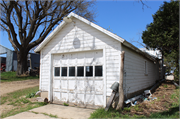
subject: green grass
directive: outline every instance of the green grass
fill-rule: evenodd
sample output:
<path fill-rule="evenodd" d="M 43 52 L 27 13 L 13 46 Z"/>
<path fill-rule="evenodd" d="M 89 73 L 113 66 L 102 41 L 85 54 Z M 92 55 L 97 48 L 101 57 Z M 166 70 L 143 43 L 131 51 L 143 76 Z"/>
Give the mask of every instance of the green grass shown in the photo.
<path fill-rule="evenodd" d="M 37 79 L 40 77 L 36 76 L 16 76 L 16 72 L 2 72 L 1 75 L 1 82 L 5 82 L 18 81 L 32 79 Z"/>
<path fill-rule="evenodd" d="M 108 109 L 110 110 L 106 112 L 103 108 L 98 109 L 92 113 L 91 114 L 90 118 L 179 118 L 179 106 L 175 106 L 177 107 L 172 107 L 168 109 L 170 110 L 161 112 L 151 114 L 151 115 L 147 117 L 148 116 L 140 115 L 135 115 L 135 114 L 132 116 L 131 116 L 127 114 L 123 115 L 121 112 L 117 111 L 116 110 L 111 108 L 112 109 Z M 129 109 L 125 109 L 127 113 L 127 111 L 131 111 Z"/>
<path fill-rule="evenodd" d="M 150 116 L 147 118 L 179 118 L 179 106 L 175 107 L 169 108 L 169 110 L 167 111 L 156 113 L 154 113 Z"/>
<path fill-rule="evenodd" d="M 48 103 L 42 102 L 32 102 L 27 99 L 29 98 L 21 97 L 26 95 L 30 93 L 32 93 L 38 91 L 39 87 L 37 85 L 36 87 L 28 88 L 20 90 L 10 93 L 6 94 L 8 95 L 2 96 L 1 97 L 1 104 L 3 104 L 9 101 L 11 101 L 7 104 L 9 105 L 13 105 L 15 108 L 9 111 L 2 113 L 0 117 L 3 118 L 17 114 L 21 112 L 27 111 L 34 108 L 46 105 Z"/>
<path fill-rule="evenodd" d="M 64 102 L 63 104 L 64 106 L 68 106 L 70 105 Z"/>
<path fill-rule="evenodd" d="M 35 92 L 39 90 L 39 88 L 37 85 L 36 87 L 28 88 L 20 90 L 10 93 L 9 93 L 5 96 L 1 96 L 0 104 L 4 104 L 5 102 L 10 101 L 12 103 L 14 102 L 11 100 L 15 99 L 19 99 L 19 97 L 26 95 L 30 93 Z"/>
<path fill-rule="evenodd" d="M 125 115 L 121 113 L 121 112 L 116 110 L 112 108 L 111 108 L 107 111 L 106 112 L 104 108 L 100 108 L 98 109 L 92 113 L 91 114 L 90 118 L 132 118 L 130 115 L 126 114 Z M 142 118 L 146 116 L 143 116 L 135 115 L 132 117 L 137 118 Z M 129 113 L 130 110 L 129 109 L 131 108 L 126 108 L 126 112 L 127 110 Z"/>
<path fill-rule="evenodd" d="M 169 86 L 165 85 L 164 84 L 164 88 L 167 88 Z"/>

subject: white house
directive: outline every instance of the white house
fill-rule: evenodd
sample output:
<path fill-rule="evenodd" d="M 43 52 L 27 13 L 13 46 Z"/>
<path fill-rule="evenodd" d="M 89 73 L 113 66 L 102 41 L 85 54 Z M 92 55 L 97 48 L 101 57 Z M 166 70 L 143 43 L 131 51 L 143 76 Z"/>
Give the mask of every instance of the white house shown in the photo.
<path fill-rule="evenodd" d="M 115 82 L 119 82 L 120 75 L 120 60 L 121 56 L 120 55 L 122 51 L 125 51 L 124 74 L 124 92 L 126 98 L 133 96 L 139 92 L 152 86 L 159 77 L 158 67 L 159 69 L 158 61 L 153 57 L 148 54 L 143 52 L 122 38 L 99 26 L 81 17 L 74 13 L 70 13 L 68 16 L 73 22 L 68 22 L 62 21 L 52 32 L 35 50 L 35 52 L 40 53 L 40 79 L 39 88 L 42 92 L 42 97 L 48 97 L 49 100 L 54 103 L 59 103 L 61 104 L 65 102 L 71 105 L 76 105 L 80 107 L 90 107 L 94 108 L 100 106 L 105 107 L 109 97 L 112 91 L 109 87 Z"/>

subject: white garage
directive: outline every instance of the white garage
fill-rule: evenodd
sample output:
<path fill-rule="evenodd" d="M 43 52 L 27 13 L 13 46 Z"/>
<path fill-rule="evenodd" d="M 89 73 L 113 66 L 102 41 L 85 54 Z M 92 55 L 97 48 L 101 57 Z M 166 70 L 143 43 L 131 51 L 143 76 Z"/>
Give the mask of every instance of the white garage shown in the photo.
<path fill-rule="evenodd" d="M 67 103 L 70 105 L 90 108 L 105 107 L 112 90 L 110 89 L 111 85 L 115 82 L 119 82 L 120 77 L 120 73 L 121 55 L 120 55 L 122 51 L 125 51 L 124 72 L 124 79 L 123 86 L 125 97 L 125 99 L 135 95 L 136 93 L 149 87 L 153 85 L 159 78 L 159 67 L 158 62 L 155 57 L 149 55 L 143 52 L 122 38 L 99 26 L 73 13 L 71 13 L 67 16 L 73 20 L 69 23 L 62 21 L 52 32 L 35 50 L 35 52 L 40 53 L 40 77 L 39 88 L 42 97 L 47 97 L 50 102 L 60 104 Z"/>

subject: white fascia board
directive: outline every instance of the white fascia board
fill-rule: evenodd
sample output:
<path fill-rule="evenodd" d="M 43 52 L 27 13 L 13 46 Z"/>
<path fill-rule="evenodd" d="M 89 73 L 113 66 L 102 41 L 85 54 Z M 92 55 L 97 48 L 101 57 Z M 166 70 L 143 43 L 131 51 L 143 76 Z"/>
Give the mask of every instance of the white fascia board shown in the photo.
<path fill-rule="evenodd" d="M 124 45 L 129 48 L 142 55 L 151 60 L 155 62 L 156 60 L 156 58 L 152 56 L 147 53 L 142 51 L 130 43 L 126 41 L 124 41 L 123 44 Z"/>
<path fill-rule="evenodd" d="M 74 16 L 72 17 L 74 17 L 85 23 L 98 30 L 104 33 L 105 34 L 106 34 L 111 37 L 121 42 L 124 42 L 125 40 L 119 36 L 101 27 L 95 24 L 80 16 L 74 13 L 69 14 Z"/>

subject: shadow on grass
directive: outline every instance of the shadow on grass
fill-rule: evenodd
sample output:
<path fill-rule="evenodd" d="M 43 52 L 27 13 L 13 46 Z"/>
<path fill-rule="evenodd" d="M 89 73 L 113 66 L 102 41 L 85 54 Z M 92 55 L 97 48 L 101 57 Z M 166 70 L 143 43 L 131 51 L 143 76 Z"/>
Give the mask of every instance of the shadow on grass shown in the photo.
<path fill-rule="evenodd" d="M 149 118 L 178 118 L 179 116 L 179 106 L 171 108 L 167 111 L 157 113 L 153 113 Z"/>

